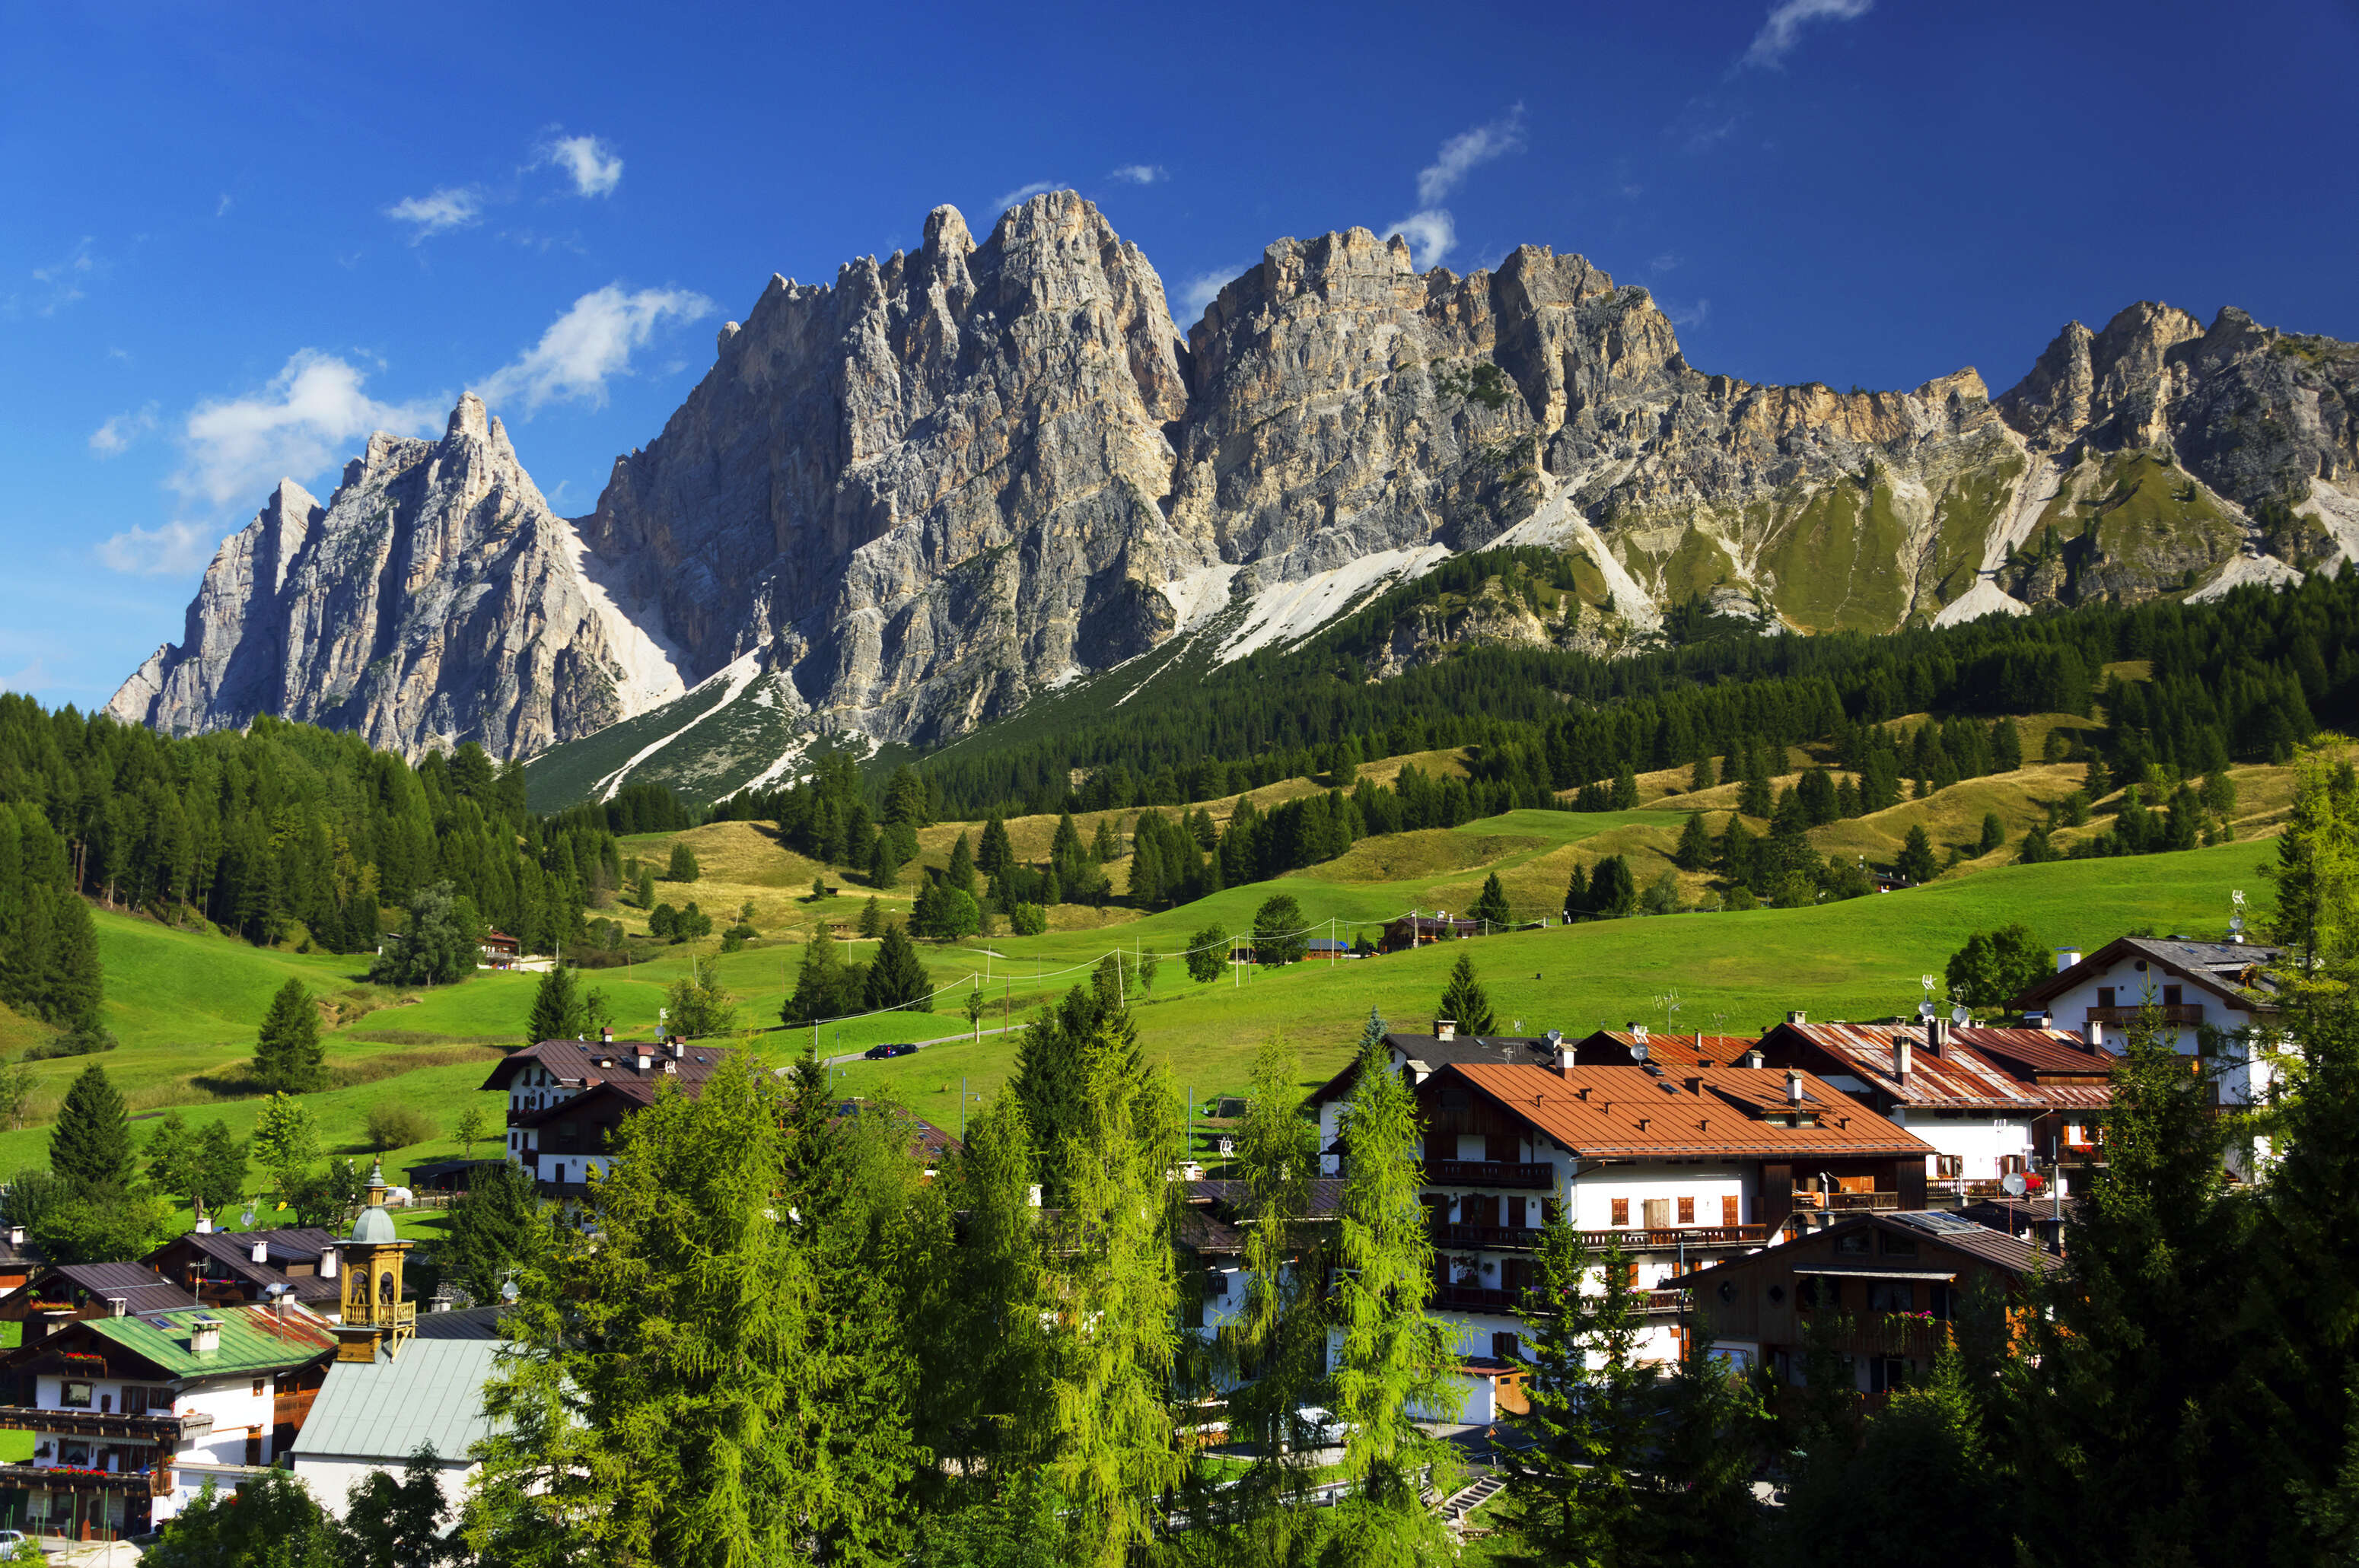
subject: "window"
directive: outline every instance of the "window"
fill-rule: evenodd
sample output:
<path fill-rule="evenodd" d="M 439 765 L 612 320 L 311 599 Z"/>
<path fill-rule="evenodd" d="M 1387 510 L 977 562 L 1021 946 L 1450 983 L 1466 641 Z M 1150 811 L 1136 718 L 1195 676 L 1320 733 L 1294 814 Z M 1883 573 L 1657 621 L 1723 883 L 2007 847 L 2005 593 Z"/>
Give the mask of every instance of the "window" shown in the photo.
<path fill-rule="evenodd" d="M 1695 1221 L 1696 1203 L 1692 1195 L 1682 1195 L 1678 1200 L 1678 1223 L 1683 1226 L 1693 1225 Z"/>
<path fill-rule="evenodd" d="M 1953 1287 L 1944 1283 L 1935 1282 L 1929 1286 L 1929 1314 L 1935 1321 L 1949 1322 L 1953 1318 Z"/>
<path fill-rule="evenodd" d="M 1873 1393 L 1888 1393 L 1905 1387 L 1908 1380 L 1908 1362 L 1905 1357 L 1878 1357 L 1868 1358 L 1869 1391 Z"/>
<path fill-rule="evenodd" d="M 1871 1312 L 1894 1313 L 1907 1313 L 1914 1310 L 1913 1287 L 1909 1281 L 1870 1281 L 1867 1286 L 1867 1310 Z"/>
<path fill-rule="evenodd" d="M 1721 1224 L 1727 1227 L 1735 1227 L 1741 1224 L 1741 1197 L 1737 1195 L 1724 1195 L 1721 1201 Z"/>
<path fill-rule="evenodd" d="M 68 1380 L 61 1383 L 60 1407 L 70 1409 L 90 1409 L 93 1401 L 93 1386 L 91 1382 Z"/>
<path fill-rule="evenodd" d="M 1869 1255 L 1871 1244 L 1869 1232 L 1862 1228 L 1834 1237 L 1832 1249 L 1836 1255 L 1847 1257 L 1864 1257 Z"/>
<path fill-rule="evenodd" d="M 2183 989 L 2179 985 L 2167 985 L 2162 988 L 2162 1005 L 2174 1008 L 2182 1005 Z"/>
<path fill-rule="evenodd" d="M 1797 1283 L 1797 1303 L 1804 1307 L 1824 1306 L 1832 1309 L 1841 1306 L 1841 1280 L 1832 1277 L 1805 1275 L 1799 1278 Z"/>
<path fill-rule="evenodd" d="M 1626 1227 L 1630 1224 L 1629 1200 L 1625 1198 L 1615 1198 L 1611 1201 L 1611 1224 L 1615 1227 Z"/>
<path fill-rule="evenodd" d="M 1645 1228 L 1653 1229 L 1669 1228 L 1671 1223 L 1671 1201 L 1667 1198 L 1649 1198 L 1643 1201 Z"/>
<path fill-rule="evenodd" d="M 263 1464 L 263 1443 L 261 1427 L 256 1426 L 246 1429 L 244 1463 L 249 1466 L 257 1466 Z"/>
<path fill-rule="evenodd" d="M 2101 1009 L 2111 1009 L 2115 1007 L 2115 989 L 2111 987 L 2100 987 L 2097 991 L 2097 1006 Z"/>
<path fill-rule="evenodd" d="M 1511 1361 L 1520 1357 L 1520 1339 L 1517 1334 L 1511 1332 L 1495 1332 L 1492 1337 L 1492 1356 L 1498 1359 Z"/>
<path fill-rule="evenodd" d="M 1627 1263 L 1627 1272 L 1626 1281 L 1628 1287 L 1634 1290 L 1640 1287 L 1640 1264 L 1635 1261 Z"/>
<path fill-rule="evenodd" d="M 1215 1269 L 1207 1271 L 1205 1282 L 1205 1293 L 1207 1297 L 1225 1297 L 1228 1292 L 1228 1277 L 1225 1271 Z"/>
<path fill-rule="evenodd" d="M 1963 1156 L 1951 1154 L 1937 1155 L 1937 1175 L 1946 1180 L 1962 1177 Z"/>
<path fill-rule="evenodd" d="M 1879 1249 L 1884 1256 L 1914 1258 L 1918 1255 L 1918 1245 L 1915 1237 L 1888 1232 L 1879 1232 Z"/>
<path fill-rule="evenodd" d="M 252 1380 L 251 1393 L 253 1397 L 259 1398 L 264 1396 L 266 1390 L 266 1380 L 257 1377 Z"/>
<path fill-rule="evenodd" d="M 126 1415 L 136 1415 L 145 1414 L 148 1409 L 149 1390 L 142 1386 L 127 1385 L 123 1390 L 122 1409 Z M 168 1405 L 168 1396 L 165 1402 Z"/>

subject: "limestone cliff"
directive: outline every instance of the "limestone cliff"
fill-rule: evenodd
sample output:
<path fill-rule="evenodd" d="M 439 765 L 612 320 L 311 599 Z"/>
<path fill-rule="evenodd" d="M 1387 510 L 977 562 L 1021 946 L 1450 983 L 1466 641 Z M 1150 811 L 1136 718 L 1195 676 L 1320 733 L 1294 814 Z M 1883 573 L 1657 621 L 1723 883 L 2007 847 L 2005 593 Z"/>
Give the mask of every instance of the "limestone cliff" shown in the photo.
<path fill-rule="evenodd" d="M 221 553 L 190 611 L 186 639 L 152 658 L 114 698 L 119 716 L 186 731 L 272 712 L 342 726 L 407 752 L 469 739 L 565 781 L 563 794 L 603 793 L 632 776 L 681 780 L 704 795 L 784 775 L 822 734 L 925 745 L 955 737 L 1065 685 L 1189 634 L 1223 657 L 1291 642 L 1453 553 L 1507 544 L 1554 550 L 1572 597 L 1542 612 L 1505 600 L 1403 625 L 1371 668 L 1377 676 L 1482 640 L 1614 650 L 1644 643 L 1667 607 L 1692 599 L 1797 630 L 1862 629 L 2289 579 L 2359 553 L 2359 349 L 2267 330 L 2228 309 L 2207 328 L 2168 306 L 2135 305 L 2097 333 L 2070 325 L 2017 386 L 1994 400 L 1971 369 L 1898 393 L 1755 384 L 1691 368 L 1656 302 L 1577 257 L 1524 246 L 1490 271 L 1417 273 L 1406 244 L 1358 230 L 1276 243 L 1181 336 L 1155 269 L 1085 200 L 1052 192 L 1003 214 L 979 243 L 952 208 L 931 213 L 917 251 L 849 264 L 826 286 L 773 278 L 658 436 L 618 460 L 591 515 L 554 518 L 480 403 L 463 401 L 439 443 L 375 437 L 324 509 L 290 482 Z"/>

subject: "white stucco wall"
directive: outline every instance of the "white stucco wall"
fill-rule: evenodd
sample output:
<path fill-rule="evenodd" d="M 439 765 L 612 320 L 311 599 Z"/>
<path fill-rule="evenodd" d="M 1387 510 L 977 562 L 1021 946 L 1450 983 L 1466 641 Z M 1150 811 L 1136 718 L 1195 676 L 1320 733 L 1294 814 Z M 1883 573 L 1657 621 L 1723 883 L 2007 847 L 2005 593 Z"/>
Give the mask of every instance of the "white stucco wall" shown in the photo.
<path fill-rule="evenodd" d="M 2032 1114 L 1973 1111 L 1952 1117 L 1924 1109 L 1896 1107 L 1889 1119 L 1944 1154 L 1958 1156 L 1963 1162 L 1959 1174 L 1965 1179 L 1997 1179 L 2001 1174 L 2002 1157 L 2038 1155 L 2044 1165 L 2048 1152 L 2032 1148 Z M 1938 1168 L 1929 1156 L 1927 1175 L 1938 1175 Z"/>
<path fill-rule="evenodd" d="M 350 1490 L 371 1474 L 382 1472 L 398 1481 L 408 1463 L 408 1458 L 378 1460 L 360 1457 L 340 1458 L 315 1458 L 307 1456 L 295 1460 L 294 1473 L 325 1510 L 341 1520 L 344 1515 Z M 446 1504 L 454 1517 L 464 1502 L 467 1481 L 479 1466 L 475 1464 L 444 1464 L 439 1467 L 438 1480 Z"/>
<path fill-rule="evenodd" d="M 2267 1062 L 2253 1059 L 2252 1042 L 2239 1037 L 2256 1025 L 2252 1013 L 2233 1006 L 2192 980 L 2173 976 L 2156 964 L 2140 972 L 2134 958 L 2125 957 L 2091 974 L 2049 1003 L 2055 1027 L 2075 1033 L 2082 1033 L 2088 1011 L 2100 1006 L 2099 989 L 2111 988 L 2115 1007 L 2133 1008 L 2144 1005 L 2149 988 L 2159 1005 L 2164 985 L 2180 985 L 2182 1005 L 2202 1007 L 2202 1024 L 2166 1024 L 2160 1033 L 2176 1052 L 2191 1056 L 2199 1053 L 2199 1031 L 2204 1024 L 2223 1033 L 2220 1094 L 2224 1103 L 2248 1104 L 2262 1097 L 2274 1076 Z M 2104 1044 L 2116 1051 L 2123 1048 L 2128 1025 L 2104 1024 Z"/>

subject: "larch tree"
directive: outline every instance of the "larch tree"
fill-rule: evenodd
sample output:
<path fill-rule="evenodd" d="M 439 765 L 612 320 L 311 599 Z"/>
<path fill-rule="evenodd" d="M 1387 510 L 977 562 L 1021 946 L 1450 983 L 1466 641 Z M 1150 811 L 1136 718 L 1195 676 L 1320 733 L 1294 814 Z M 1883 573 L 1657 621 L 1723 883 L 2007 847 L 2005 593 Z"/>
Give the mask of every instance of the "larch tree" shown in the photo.
<path fill-rule="evenodd" d="M 1447 1462 L 1447 1449 L 1418 1425 L 1419 1420 L 1448 1419 L 1458 1402 L 1450 1379 L 1458 1357 L 1445 1327 L 1425 1312 L 1434 1287 L 1434 1253 L 1429 1212 L 1422 1202 L 1421 1123 L 1410 1090 L 1389 1059 L 1383 1021 L 1372 1011 L 1361 1038 L 1353 1095 L 1343 1112 L 1344 1184 L 1339 1205 L 1336 1277 L 1330 1306 L 1332 1342 L 1332 1410 L 1346 1430 L 1342 1472 L 1358 1487 L 1338 1517 L 1339 1529 L 1364 1563 L 1425 1562 L 1436 1548 L 1439 1528 L 1419 1499 L 1419 1487 Z"/>

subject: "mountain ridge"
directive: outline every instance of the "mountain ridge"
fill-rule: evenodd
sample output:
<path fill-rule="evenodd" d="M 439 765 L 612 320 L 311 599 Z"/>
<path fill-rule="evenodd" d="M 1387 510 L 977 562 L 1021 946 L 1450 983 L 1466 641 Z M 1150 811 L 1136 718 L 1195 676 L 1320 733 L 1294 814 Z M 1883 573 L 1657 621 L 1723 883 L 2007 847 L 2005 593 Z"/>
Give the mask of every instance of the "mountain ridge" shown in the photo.
<path fill-rule="evenodd" d="M 607 792 L 658 751 L 713 752 L 713 778 L 775 782 L 814 743 L 937 745 L 1179 638 L 1219 636 L 1220 660 L 1299 637 L 1450 556 L 1498 545 L 1561 551 L 1576 589 L 1548 617 L 1475 618 L 1463 630 L 1604 650 L 1648 633 L 1667 606 L 1695 597 L 1769 627 L 1887 631 L 1910 622 L 2287 580 L 2359 554 L 2359 349 L 2264 328 L 2231 307 L 2212 322 L 2142 301 L 2096 331 L 2071 323 L 2017 384 L 1995 398 L 1971 368 L 1896 393 L 1753 384 L 1693 369 L 1652 297 L 1572 256 L 1529 245 L 1476 274 L 1414 270 L 1407 243 L 1357 230 L 1275 243 L 1180 336 L 1152 265 L 1087 201 L 1062 191 L 1010 209 L 978 243 L 954 208 L 935 210 L 918 250 L 849 263 L 823 287 L 774 276 L 745 319 L 721 328 L 712 366 L 649 443 L 618 459 L 592 514 L 557 519 L 479 401 L 462 399 L 440 443 L 375 437 L 324 509 L 290 481 L 212 564 L 179 644 L 159 649 L 109 705 L 119 718 L 180 731 L 233 726 L 263 710 L 340 725 L 409 754 L 473 739 L 501 756 L 539 756 L 622 723 L 676 709 L 701 737 L 631 721 L 647 739 L 582 782 Z"/>

